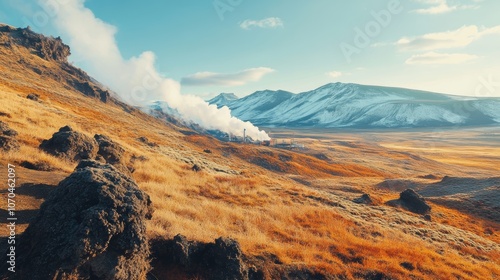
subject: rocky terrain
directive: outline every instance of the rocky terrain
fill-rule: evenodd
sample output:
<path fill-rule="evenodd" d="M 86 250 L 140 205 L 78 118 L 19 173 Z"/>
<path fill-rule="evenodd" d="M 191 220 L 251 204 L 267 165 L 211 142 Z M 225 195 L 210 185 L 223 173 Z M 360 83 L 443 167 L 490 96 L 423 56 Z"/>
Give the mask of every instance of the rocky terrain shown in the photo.
<path fill-rule="evenodd" d="M 16 279 L 144 279 L 150 268 L 149 261 L 149 246 L 145 231 L 145 219 L 151 219 L 153 210 L 149 196 L 138 188 L 134 181 L 111 166 L 87 160 L 80 162 L 72 174 L 61 182 L 41 206 L 38 214 L 32 221 L 17 242 L 17 264 Z M 10 278 L 4 261 L 2 272 L 5 278 Z"/>
<path fill-rule="evenodd" d="M 166 113 L 152 116 L 121 102 L 82 71 L 67 63 L 69 49 L 60 39 L 45 37 L 26 29 L 0 25 L 0 178 L 7 178 L 7 164 L 14 164 L 16 177 L 16 273 L 9 272 L 4 258 L 0 274 L 1 279 L 495 279 L 500 276 L 500 227 L 498 217 L 498 166 L 500 150 L 495 131 L 447 132 L 437 141 L 426 132 L 363 132 L 293 131 L 273 132 L 276 138 L 286 142 L 292 137 L 305 145 L 305 149 L 290 149 L 223 142 L 185 126 Z M 0 248 L 3 253 L 8 249 L 7 206 L 1 207 Z M 5 200 L 9 191 L 2 189 L 0 193 Z"/>

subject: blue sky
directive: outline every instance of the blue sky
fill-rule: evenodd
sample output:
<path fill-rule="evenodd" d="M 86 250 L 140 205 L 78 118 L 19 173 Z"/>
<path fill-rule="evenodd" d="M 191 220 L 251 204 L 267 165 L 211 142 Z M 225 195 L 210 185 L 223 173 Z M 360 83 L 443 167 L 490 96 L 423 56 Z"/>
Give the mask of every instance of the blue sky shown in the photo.
<path fill-rule="evenodd" d="M 162 75 L 181 83 L 181 92 L 207 98 L 222 92 L 232 92 L 240 96 L 264 89 L 282 89 L 298 93 L 316 88 L 330 82 L 347 82 L 412 88 L 461 95 L 500 96 L 500 1 L 490 0 L 400 0 L 341 1 L 321 0 L 310 1 L 290 0 L 192 0 L 176 1 L 88 0 L 83 3 L 100 19 L 116 27 L 116 41 L 123 58 L 137 56 L 146 50 L 156 54 L 155 66 Z M 0 2 L 0 21 L 16 26 L 30 25 L 35 31 L 61 36 L 67 43 L 66 34 L 49 22 L 44 22 L 43 13 L 51 17 L 53 11 L 47 10 L 46 2 L 63 3 L 69 0 L 5 0 Z M 93 74 L 84 59 L 74 52 L 71 61 Z"/>

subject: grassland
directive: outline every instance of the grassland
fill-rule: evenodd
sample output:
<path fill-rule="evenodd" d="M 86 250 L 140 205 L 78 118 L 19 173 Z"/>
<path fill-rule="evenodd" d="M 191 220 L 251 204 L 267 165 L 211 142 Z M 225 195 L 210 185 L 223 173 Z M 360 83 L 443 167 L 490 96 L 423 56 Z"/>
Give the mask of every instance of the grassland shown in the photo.
<path fill-rule="evenodd" d="M 60 180 L 71 173 L 76 164 L 43 153 L 37 147 L 43 139 L 47 139 L 62 126 L 67 125 L 90 136 L 96 133 L 106 134 L 124 147 L 130 154 L 144 156 L 147 160 L 137 162 L 132 176 L 151 197 L 155 208 L 155 213 L 147 228 L 149 237 L 170 238 L 179 233 L 195 240 L 210 241 L 220 236 L 228 236 L 238 240 L 247 255 L 274 255 L 283 263 L 313 267 L 325 273 L 353 279 L 367 271 L 381 271 L 397 279 L 494 279 L 500 277 L 500 225 L 466 212 L 432 203 L 432 222 L 418 215 L 384 205 L 385 201 L 397 198 L 399 192 L 378 187 L 386 179 L 418 181 L 424 183 L 438 182 L 443 176 L 474 177 L 498 176 L 497 167 L 500 162 L 500 147 L 495 129 L 426 131 L 390 131 L 380 132 L 358 131 L 272 131 L 275 137 L 283 139 L 294 137 L 306 146 L 305 150 L 293 151 L 268 147 L 222 143 L 210 137 L 201 135 L 186 135 L 180 132 L 186 130 L 153 118 L 137 110 L 130 112 L 115 104 L 105 104 L 75 91 L 64 82 L 66 76 L 57 63 L 44 61 L 23 48 L 10 49 L 0 48 L 0 119 L 19 132 L 20 151 L 0 154 L 0 176 L 5 178 L 6 163 L 17 164 L 22 161 L 44 162 L 55 168 L 54 172 L 33 171 L 18 167 L 18 211 L 26 216 L 20 230 L 24 229 L 50 190 Z M 379 204 L 374 206 L 358 205 L 351 201 L 362 193 L 370 193 Z M 25 98 L 30 92 L 40 94 L 40 103 Z M 151 147 L 136 139 L 145 136 L 159 147 Z M 45 184 L 46 188 L 35 190 L 27 184 Z M 191 166 L 196 163 L 204 169 L 200 172 L 192 172 Z M 44 68 L 41 75 L 31 70 L 33 66 Z M 7 236 L 3 218 L 0 235 Z M 423 179 L 419 177 L 433 174 L 436 179 Z M 411 263 L 413 270 L 407 268 L 401 263 Z"/>

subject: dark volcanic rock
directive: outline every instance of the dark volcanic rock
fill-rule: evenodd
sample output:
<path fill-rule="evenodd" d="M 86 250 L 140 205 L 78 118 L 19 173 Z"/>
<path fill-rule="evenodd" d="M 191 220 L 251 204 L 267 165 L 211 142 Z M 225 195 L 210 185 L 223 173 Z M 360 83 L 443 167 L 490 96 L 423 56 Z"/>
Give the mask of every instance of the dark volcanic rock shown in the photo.
<path fill-rule="evenodd" d="M 5 122 L 0 121 L 0 135 L 9 136 L 14 137 L 18 135 L 18 133 L 14 130 L 9 127 Z"/>
<path fill-rule="evenodd" d="M 46 60 L 52 60 L 60 62 L 65 62 L 70 54 L 70 50 L 69 46 L 65 45 L 59 37 L 55 38 L 50 37 L 46 37 L 40 34 L 34 32 L 29 28 L 16 28 L 8 26 L 2 26 L 0 32 L 10 33 L 12 40 L 11 42 L 7 42 L 11 45 L 13 43 L 21 45 L 29 49 L 33 49 L 38 56 Z"/>
<path fill-rule="evenodd" d="M 94 161 L 82 161 L 77 167 L 74 173 L 59 183 L 58 187 L 52 191 L 47 200 L 43 203 L 37 216 L 16 243 L 17 247 L 16 279 L 124 279 L 144 279 L 149 269 L 149 248 L 145 233 L 145 221 L 151 218 L 152 208 L 149 196 L 138 188 L 134 181 L 120 172 L 109 164 L 104 165 Z M 5 267 L 1 273 L 7 271 Z"/>
<path fill-rule="evenodd" d="M 152 252 L 155 259 L 157 259 L 160 266 L 179 266 L 187 272 L 193 273 L 197 270 L 201 269 L 201 263 L 203 260 L 203 253 L 206 248 L 206 244 L 195 241 L 188 240 L 185 236 L 178 234 L 173 239 L 167 240 L 154 240 L 152 246 Z"/>
<path fill-rule="evenodd" d="M 66 126 L 61 128 L 58 132 L 54 133 L 51 139 L 42 141 L 40 148 L 41 149 L 50 154 L 76 161 L 84 159 L 94 159 L 98 151 L 98 144 L 94 139 L 75 131 L 70 126 Z"/>
<path fill-rule="evenodd" d="M 99 99 L 103 102 L 106 103 L 110 98 L 110 94 L 108 91 L 100 89 L 101 88 L 92 85 L 88 82 L 84 82 L 74 81 L 72 84 L 75 89 L 83 93 L 84 95 Z"/>
<path fill-rule="evenodd" d="M 400 199 L 408 209 L 409 210 L 415 213 L 421 214 L 425 214 L 429 212 L 431 208 L 425 201 L 425 199 L 413 190 L 411 189 L 407 189 L 400 194 Z"/>
<path fill-rule="evenodd" d="M 179 266 L 187 275 L 201 275 L 205 279 L 229 280 L 248 279 L 248 270 L 243 260 L 243 256 L 238 242 L 232 239 L 222 237 L 215 240 L 215 243 L 204 243 L 187 240 L 183 235 L 177 235 L 171 240 L 156 240 L 152 245 L 154 255 L 157 260 L 157 266 Z"/>
<path fill-rule="evenodd" d="M 354 199 L 353 202 L 359 204 L 373 205 L 374 203 L 369 194 L 362 194 L 362 196 Z"/>
<path fill-rule="evenodd" d="M 107 163 L 113 164 L 123 163 L 123 154 L 125 153 L 125 149 L 105 135 L 95 134 L 94 138 L 97 142 L 99 146 L 98 155 L 100 155 L 104 158 Z"/>
<path fill-rule="evenodd" d="M 26 161 L 22 161 L 19 165 L 25 168 L 33 170 L 42 171 L 54 171 L 55 169 L 46 162 L 40 161 L 34 162 Z"/>
<path fill-rule="evenodd" d="M 217 239 L 212 243 L 205 243 L 189 240 L 185 237 L 181 235 L 177 235 L 173 239 L 167 240 L 157 239 L 152 242 L 153 271 L 159 279 L 170 279 L 171 275 L 176 274 L 178 279 L 235 280 L 295 279 L 300 280 L 308 280 L 315 279 L 319 280 L 344 279 L 335 275 L 328 275 L 314 268 L 303 266 L 291 265 L 283 264 L 276 255 L 269 254 L 254 256 L 248 256 L 243 254 L 237 241 L 229 238 L 222 237 Z"/>
<path fill-rule="evenodd" d="M 193 171 L 198 172 L 202 170 L 202 169 L 199 165 L 195 164 L 194 164 L 191 169 Z"/>
<path fill-rule="evenodd" d="M 400 193 L 400 199 L 393 200 L 386 202 L 387 205 L 395 207 L 401 207 L 407 210 L 415 213 L 424 215 L 429 213 L 431 211 L 431 207 L 426 203 L 425 199 L 413 190 L 411 189 L 407 189 Z"/>
<path fill-rule="evenodd" d="M 8 136 L 4 136 L 0 135 L 0 150 L 3 151 L 7 152 L 10 151 L 15 151 L 19 150 L 20 146 L 17 140 L 13 137 Z"/>
<path fill-rule="evenodd" d="M 27 95 L 27 99 L 29 99 L 35 101 L 39 101 L 40 96 L 39 95 L 34 93 L 31 93 Z"/>
<path fill-rule="evenodd" d="M 138 138 L 138 142 L 139 141 L 151 147 L 157 147 L 160 146 L 156 143 L 152 142 L 146 137 L 144 136 L 142 136 Z"/>
<path fill-rule="evenodd" d="M 248 274 L 247 269 L 242 260 L 242 253 L 239 244 L 233 239 L 221 237 L 215 240 L 215 244 L 208 244 L 204 257 L 206 267 L 213 279 L 230 280 L 246 279 Z"/>
<path fill-rule="evenodd" d="M 18 134 L 15 130 L 11 129 L 7 124 L 1 121 L 0 122 L 0 150 L 6 152 L 11 151 L 15 151 L 19 150 L 20 146 L 16 138 L 15 138 Z"/>
<path fill-rule="evenodd" d="M 120 145 L 112 140 L 108 137 L 104 135 L 96 134 L 94 138 L 98 144 L 99 148 L 98 153 L 98 157 L 100 156 L 107 163 L 111 164 L 124 173 L 129 174 L 133 171 L 132 163 L 128 167 L 126 163 L 124 156 L 126 152 L 124 148 Z"/>
<path fill-rule="evenodd" d="M 415 267 L 412 263 L 408 262 L 403 262 L 399 264 L 401 265 L 400 266 L 410 271 L 412 271 L 416 268 Z"/>

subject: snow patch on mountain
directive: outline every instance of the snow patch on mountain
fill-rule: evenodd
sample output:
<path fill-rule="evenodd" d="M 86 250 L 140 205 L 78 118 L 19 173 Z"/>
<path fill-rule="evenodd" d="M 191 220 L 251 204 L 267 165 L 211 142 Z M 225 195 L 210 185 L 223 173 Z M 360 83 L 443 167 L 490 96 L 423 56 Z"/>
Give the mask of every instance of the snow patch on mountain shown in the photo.
<path fill-rule="evenodd" d="M 500 98 L 486 98 L 464 97 L 407 89 L 353 84 L 334 83 L 325 85 L 314 90 L 297 94 L 284 91 L 259 91 L 243 98 L 235 98 L 229 99 L 221 95 L 209 101 L 209 103 L 230 108 L 234 116 L 261 126 L 306 127 L 357 127 L 361 128 L 378 127 L 392 128 L 397 127 L 423 127 L 469 125 L 490 125 L 500 123 Z"/>

